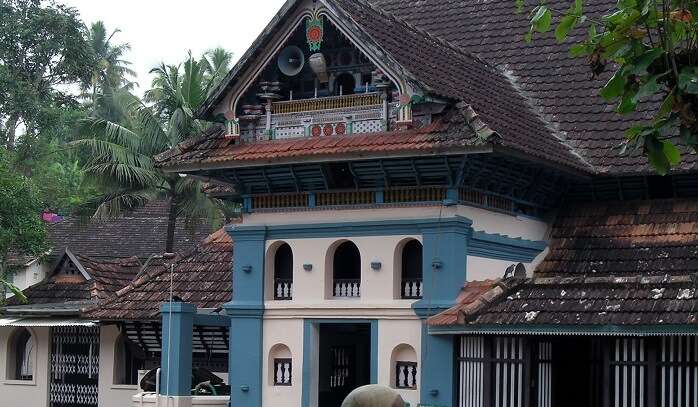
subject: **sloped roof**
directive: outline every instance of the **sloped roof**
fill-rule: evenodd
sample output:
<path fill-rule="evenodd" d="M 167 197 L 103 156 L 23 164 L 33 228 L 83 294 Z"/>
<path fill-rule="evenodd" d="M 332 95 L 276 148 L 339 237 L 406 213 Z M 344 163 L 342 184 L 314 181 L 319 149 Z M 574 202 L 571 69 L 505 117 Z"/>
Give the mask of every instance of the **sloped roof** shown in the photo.
<path fill-rule="evenodd" d="M 522 40 L 530 25 L 527 13 L 516 13 L 516 1 L 501 0 L 463 1 L 441 0 L 368 0 L 385 11 L 398 17 L 481 58 L 507 74 L 521 92 L 544 118 L 558 130 L 572 147 L 601 173 L 624 174 L 650 171 L 646 158 L 637 153 L 627 157 L 620 157 L 617 147 L 624 139 L 624 131 L 637 121 L 649 118 L 653 113 L 652 104 L 641 105 L 638 114 L 621 116 L 614 112 L 614 108 L 597 95 L 610 76 L 610 71 L 594 80 L 584 58 L 574 58 L 569 55 L 570 42 L 586 37 L 587 26 L 583 25 L 572 31 L 568 43 L 558 44 L 553 36 L 536 34 L 534 41 L 529 44 Z M 616 5 L 616 0 L 589 0 L 584 2 L 585 12 L 598 17 Z M 684 160 L 678 170 L 693 170 L 698 162 L 697 155 L 684 147 Z M 546 3 L 555 10 L 569 9 L 569 0 L 551 0 Z M 534 0 L 525 0 L 528 10 L 540 3 Z"/>
<path fill-rule="evenodd" d="M 526 99 L 503 73 L 471 54 L 374 7 L 365 1 L 334 0 L 327 2 L 328 7 L 360 35 L 362 41 L 372 44 L 374 49 L 381 50 L 383 59 L 393 62 L 408 80 L 433 95 L 445 97 L 464 104 L 460 109 L 467 112 L 468 120 L 461 122 L 457 138 L 469 137 L 474 131 L 491 136 L 485 140 L 505 149 L 511 149 L 531 157 L 580 170 L 592 170 L 587 164 L 557 137 L 554 129 L 538 116 Z M 317 156 L 321 154 L 335 154 L 323 148 L 325 143 L 341 143 L 337 140 L 323 142 L 312 140 L 304 144 L 300 141 L 285 141 L 278 143 L 256 143 L 252 146 L 238 147 L 214 132 L 208 132 L 200 138 L 183 144 L 157 158 L 159 165 L 166 167 L 186 168 L 194 163 L 207 161 L 219 163 L 245 159 L 244 153 L 249 152 L 255 157 L 261 154 L 278 154 L 290 148 L 298 156 Z M 409 151 L 412 146 L 404 139 L 415 135 L 411 132 L 394 131 L 382 135 L 385 141 L 389 136 L 398 139 L 381 150 L 381 140 L 377 139 L 371 150 L 376 151 L 391 152 L 396 150 Z M 249 52 L 225 80 L 206 106 L 208 112 L 231 86 L 246 62 L 254 56 L 255 52 Z M 263 48 L 264 41 L 268 40 L 274 27 L 268 27 L 251 49 Z M 288 14 L 293 8 L 293 1 L 289 1 L 281 10 Z M 279 24 L 284 20 L 277 15 L 274 22 Z M 362 140 L 354 142 L 360 145 L 369 142 Z M 472 127 L 476 118 L 478 127 Z"/>
<path fill-rule="evenodd" d="M 130 282 L 137 274 L 141 266 L 139 259 L 135 257 L 107 260 L 98 260 L 80 255 L 73 255 L 70 251 L 66 251 L 59 261 L 51 274 L 41 282 L 24 290 L 24 294 L 28 300 L 28 304 L 53 304 L 86 301 L 96 301 L 108 298 Z M 62 278 L 58 273 L 64 266 L 66 262 L 71 262 L 84 274 L 72 279 Z M 7 306 L 22 305 L 17 298 L 13 297 L 8 300 Z"/>
<path fill-rule="evenodd" d="M 232 286 L 232 269 L 233 243 L 228 234 L 222 229 L 209 236 L 196 248 L 169 260 L 161 257 L 153 259 L 145 269 L 129 284 L 117 292 L 115 296 L 84 312 L 83 317 L 102 320 L 153 320 L 159 318 L 161 304 L 169 300 L 170 278 L 173 282 L 173 295 L 200 308 L 217 308 L 231 300 Z M 175 263 L 172 277 L 166 263 Z"/>
<path fill-rule="evenodd" d="M 435 325 L 538 325 L 543 324 L 594 325 L 657 325 L 698 323 L 698 206 L 698 202 L 694 200 L 662 200 L 587 204 L 569 207 L 559 216 L 553 229 L 550 251 L 531 279 L 510 279 L 491 284 L 475 307 L 461 300 L 451 309 L 433 318 L 430 322 Z M 466 283 L 465 290 L 472 283 Z"/>
<path fill-rule="evenodd" d="M 144 260 L 151 255 L 160 254 L 165 251 L 166 234 L 168 221 L 169 202 L 165 200 L 150 202 L 143 207 L 114 219 L 85 222 L 76 217 L 68 217 L 61 221 L 47 225 L 48 238 L 52 246 L 52 255 L 61 255 L 67 248 L 74 253 L 96 259 L 124 258 L 134 256 Z M 194 247 L 212 231 L 210 226 L 204 222 L 196 226 L 194 231 L 188 230 L 183 219 L 178 219 L 175 231 L 174 251 L 188 250 Z"/>

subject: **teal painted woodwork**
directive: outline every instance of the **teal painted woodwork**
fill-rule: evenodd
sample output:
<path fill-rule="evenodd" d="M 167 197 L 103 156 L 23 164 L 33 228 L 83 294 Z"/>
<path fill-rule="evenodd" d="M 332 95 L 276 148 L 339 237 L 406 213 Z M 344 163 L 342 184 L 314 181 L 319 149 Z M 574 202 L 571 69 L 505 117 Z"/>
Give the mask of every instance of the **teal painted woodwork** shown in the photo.
<path fill-rule="evenodd" d="M 192 360 L 192 340 L 194 316 L 197 308 L 192 304 L 177 302 L 172 304 L 166 303 L 161 305 L 162 325 L 162 346 L 161 359 L 160 394 L 172 396 L 191 396 Z"/>
<path fill-rule="evenodd" d="M 264 358 L 262 344 L 263 335 L 264 291 L 264 264 L 266 233 L 266 227 L 248 227 L 242 228 L 234 226 L 226 229 L 235 243 L 235 254 L 233 264 L 233 297 L 231 302 L 225 305 L 226 314 L 230 317 L 229 382 L 231 389 L 231 406 L 262 406 L 262 367 Z"/>
<path fill-rule="evenodd" d="M 423 323 L 421 355 L 421 365 L 418 370 L 421 372 L 420 387 L 420 405 L 449 406 L 454 405 L 454 396 L 456 393 L 456 382 L 454 366 L 455 360 L 453 338 L 452 336 L 434 336 L 428 334 L 426 324 Z"/>
<path fill-rule="evenodd" d="M 319 373 L 313 363 L 313 356 L 317 354 L 317 349 L 314 347 L 318 345 L 313 339 L 317 337 L 317 332 L 320 324 L 370 324 L 370 380 L 372 385 L 378 383 L 378 321 L 374 319 L 304 319 L 303 346 L 302 387 L 301 407 L 311 407 L 311 389 L 310 385 L 314 375 L 316 379 Z"/>

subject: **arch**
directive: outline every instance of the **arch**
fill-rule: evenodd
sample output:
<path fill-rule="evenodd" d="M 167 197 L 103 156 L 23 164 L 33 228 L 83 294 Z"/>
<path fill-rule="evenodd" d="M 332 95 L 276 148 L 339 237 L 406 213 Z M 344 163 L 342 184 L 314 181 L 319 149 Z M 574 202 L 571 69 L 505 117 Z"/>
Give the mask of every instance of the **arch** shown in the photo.
<path fill-rule="evenodd" d="M 265 261 L 266 266 L 265 275 L 265 298 L 268 300 L 284 300 L 288 301 L 293 299 L 293 251 L 290 245 L 284 241 L 276 241 L 268 248 Z"/>
<path fill-rule="evenodd" d="M 413 238 L 409 238 L 402 241 L 397 245 L 394 258 L 395 269 L 394 270 L 394 299 L 421 299 L 423 295 L 423 244 L 417 239 Z"/>
<path fill-rule="evenodd" d="M 292 386 L 293 382 L 293 359 L 291 351 L 287 345 L 278 343 L 272 346 L 269 352 L 268 363 L 268 375 L 269 385 L 274 386 Z"/>
<path fill-rule="evenodd" d="M 119 385 L 138 385 L 139 371 L 145 368 L 145 353 L 139 346 L 130 341 L 126 334 L 122 332 L 116 339 L 114 349 L 114 364 L 113 383 Z"/>
<path fill-rule="evenodd" d="M 7 355 L 6 377 L 8 380 L 31 381 L 34 379 L 34 369 L 36 365 L 36 353 L 37 343 L 35 334 L 27 328 L 21 327 L 14 330 L 9 337 L 6 355 Z"/>
<path fill-rule="evenodd" d="M 361 273 L 361 256 L 358 247 L 351 240 L 341 240 L 333 244 L 328 251 L 326 263 L 326 298 L 360 298 Z"/>
<path fill-rule="evenodd" d="M 416 351 L 411 345 L 405 343 L 396 346 L 392 351 L 390 360 L 391 372 L 391 387 L 401 389 L 409 389 L 416 390 L 419 382 L 418 369 L 418 363 Z"/>

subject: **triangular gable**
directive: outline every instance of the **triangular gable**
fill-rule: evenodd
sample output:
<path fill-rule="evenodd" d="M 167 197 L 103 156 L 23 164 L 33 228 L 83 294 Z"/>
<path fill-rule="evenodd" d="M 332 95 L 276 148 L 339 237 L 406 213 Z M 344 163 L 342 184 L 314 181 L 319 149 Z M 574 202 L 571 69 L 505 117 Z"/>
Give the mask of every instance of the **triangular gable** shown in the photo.
<path fill-rule="evenodd" d="M 64 253 L 57 262 L 49 276 L 50 279 L 71 278 L 81 278 L 85 281 L 90 281 L 92 278 L 80 261 L 69 249 L 65 249 Z"/>
<path fill-rule="evenodd" d="M 541 118 L 528 101 L 504 73 L 464 50 L 414 27 L 362 0 L 289 0 L 202 108 L 198 114 L 226 123 L 228 135 L 245 139 L 255 136 L 257 141 L 272 138 L 272 134 L 261 134 L 259 129 L 266 107 L 263 96 L 253 102 L 243 102 L 245 92 L 253 96 L 259 96 L 267 90 L 258 91 L 260 74 L 267 67 L 274 65 L 281 50 L 290 45 L 289 38 L 312 18 L 323 18 L 325 23 L 335 28 L 384 74 L 394 87 L 390 98 L 398 110 L 394 118 L 397 126 L 389 125 L 391 130 L 413 125 L 413 107 L 454 105 L 460 102 L 465 106 L 467 124 L 485 144 L 500 145 L 503 152 L 514 150 L 537 159 L 585 171 L 591 169 L 557 134 L 554 128 Z M 246 135 L 241 129 L 243 116 L 262 118 L 256 121 L 257 130 Z M 299 125 L 292 137 L 302 137 L 303 128 Z M 313 135 L 335 135 L 331 133 L 308 134 L 307 127 L 304 138 Z M 272 89 L 271 94 L 281 93 Z"/>

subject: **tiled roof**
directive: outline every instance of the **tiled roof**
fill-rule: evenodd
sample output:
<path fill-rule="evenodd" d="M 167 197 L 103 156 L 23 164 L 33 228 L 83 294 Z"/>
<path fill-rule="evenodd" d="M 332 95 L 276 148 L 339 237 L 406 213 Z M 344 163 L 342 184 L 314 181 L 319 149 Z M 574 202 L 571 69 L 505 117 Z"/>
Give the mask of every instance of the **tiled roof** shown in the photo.
<path fill-rule="evenodd" d="M 118 291 L 116 295 L 84 313 L 85 317 L 102 320 L 153 320 L 159 317 L 160 304 L 169 300 L 170 280 L 173 279 L 173 294 L 185 301 L 193 304 L 200 308 L 217 308 L 230 301 L 232 290 L 232 266 L 233 244 L 228 234 L 222 229 L 210 236 L 195 249 L 171 259 L 155 258 L 129 285 Z M 169 268 L 164 264 L 168 262 L 175 262 L 174 271 L 171 278 Z"/>
<path fill-rule="evenodd" d="M 80 275 L 73 279 L 62 278 L 56 274 L 60 269 L 63 261 L 73 261 L 70 257 L 66 254 L 58 264 L 54 273 L 41 282 L 24 290 L 24 294 L 27 298 L 29 304 L 45 304 L 80 301 L 96 301 L 108 298 L 125 286 L 136 276 L 141 266 L 140 261 L 135 257 L 121 259 L 103 260 L 97 260 L 76 254 L 75 258 L 91 278 L 86 280 L 84 276 Z M 17 298 L 13 297 L 8 300 L 8 305 L 21 305 Z"/>
<path fill-rule="evenodd" d="M 698 319 L 698 200 L 662 200 L 587 204 L 567 208 L 558 216 L 553 230 L 549 253 L 540 265 L 531 279 L 508 279 L 495 284 L 478 299 L 467 302 L 459 299 L 453 308 L 432 318 L 431 322 L 436 325 L 464 324 L 468 325 L 557 324 L 592 325 L 636 325 L 695 324 Z"/>
<path fill-rule="evenodd" d="M 465 118 L 460 111 L 455 111 L 447 117 L 422 128 L 397 132 L 306 138 L 272 140 L 245 144 L 236 144 L 222 137 L 224 132 L 222 128 L 210 130 L 199 138 L 190 141 L 158 157 L 163 168 L 172 165 L 212 165 L 224 163 L 232 164 L 239 163 L 263 163 L 289 161 L 314 158 L 348 156 L 357 157 L 377 155 L 384 156 L 393 153 L 403 153 L 408 152 L 425 154 L 477 146 L 478 141 L 474 133 L 461 131 Z"/>
<path fill-rule="evenodd" d="M 405 20 L 411 24 L 478 56 L 507 74 L 522 93 L 547 121 L 556 127 L 574 149 L 599 171 L 616 174 L 641 172 L 649 170 L 646 158 L 637 153 L 628 157 L 620 157 L 616 148 L 624 139 L 624 132 L 632 123 L 652 116 L 651 105 L 642 106 L 639 114 L 623 117 L 614 112 L 614 108 L 597 95 L 608 79 L 608 72 L 597 79 L 591 79 L 590 69 L 583 58 L 574 58 L 569 55 L 570 42 L 586 37 L 587 27 L 583 25 L 574 30 L 567 43 L 558 44 L 552 35 L 536 35 L 531 45 L 523 41 L 523 35 L 529 30 L 528 13 L 516 13 L 516 1 L 504 0 L 467 1 L 437 0 L 368 0 L 380 8 Z M 584 2 L 585 12 L 597 16 L 612 8 L 617 3 L 613 0 L 589 0 Z M 684 170 L 695 168 L 698 160 L 695 154 L 685 149 L 684 161 L 680 167 Z M 553 9 L 564 10 L 569 9 L 569 1 L 553 0 L 546 3 Z M 533 0 L 525 0 L 528 9 L 540 3 Z"/>
<path fill-rule="evenodd" d="M 589 166 L 557 137 L 557 132 L 536 113 L 527 99 L 523 97 L 506 75 L 473 55 L 372 6 L 364 1 L 334 0 L 330 5 L 334 11 L 355 28 L 355 33 L 359 34 L 364 42 L 371 43 L 411 81 L 432 94 L 462 103 L 457 110 L 467 115 L 468 120 L 460 120 L 458 127 L 445 134 L 432 126 L 425 131 L 393 131 L 387 133 L 304 139 L 264 142 L 238 146 L 222 137 L 221 131 L 211 130 L 199 138 L 182 144 L 171 151 L 158 157 L 159 164 L 164 167 L 188 168 L 203 164 L 258 161 L 292 157 L 318 157 L 339 155 L 350 152 L 354 154 L 369 152 L 388 154 L 399 152 L 415 153 L 435 148 L 434 137 L 441 143 L 449 142 L 448 137 L 454 137 L 457 144 L 465 138 L 471 138 L 474 133 L 490 135 L 486 140 L 504 149 L 511 149 L 529 156 L 578 169 L 591 170 Z M 234 80 L 232 76 L 227 79 L 229 84 Z"/>
<path fill-rule="evenodd" d="M 168 201 L 161 200 L 149 203 L 142 208 L 110 220 L 85 222 L 76 217 L 68 217 L 59 222 L 47 225 L 49 240 L 53 247 L 52 255 L 61 255 L 66 248 L 77 254 L 94 258 L 121 258 L 135 256 L 144 260 L 151 255 L 164 253 L 165 249 L 169 205 Z M 193 248 L 212 231 L 209 225 L 204 222 L 196 226 L 194 231 L 188 230 L 183 219 L 179 219 L 175 231 L 175 243 L 174 252 Z"/>

